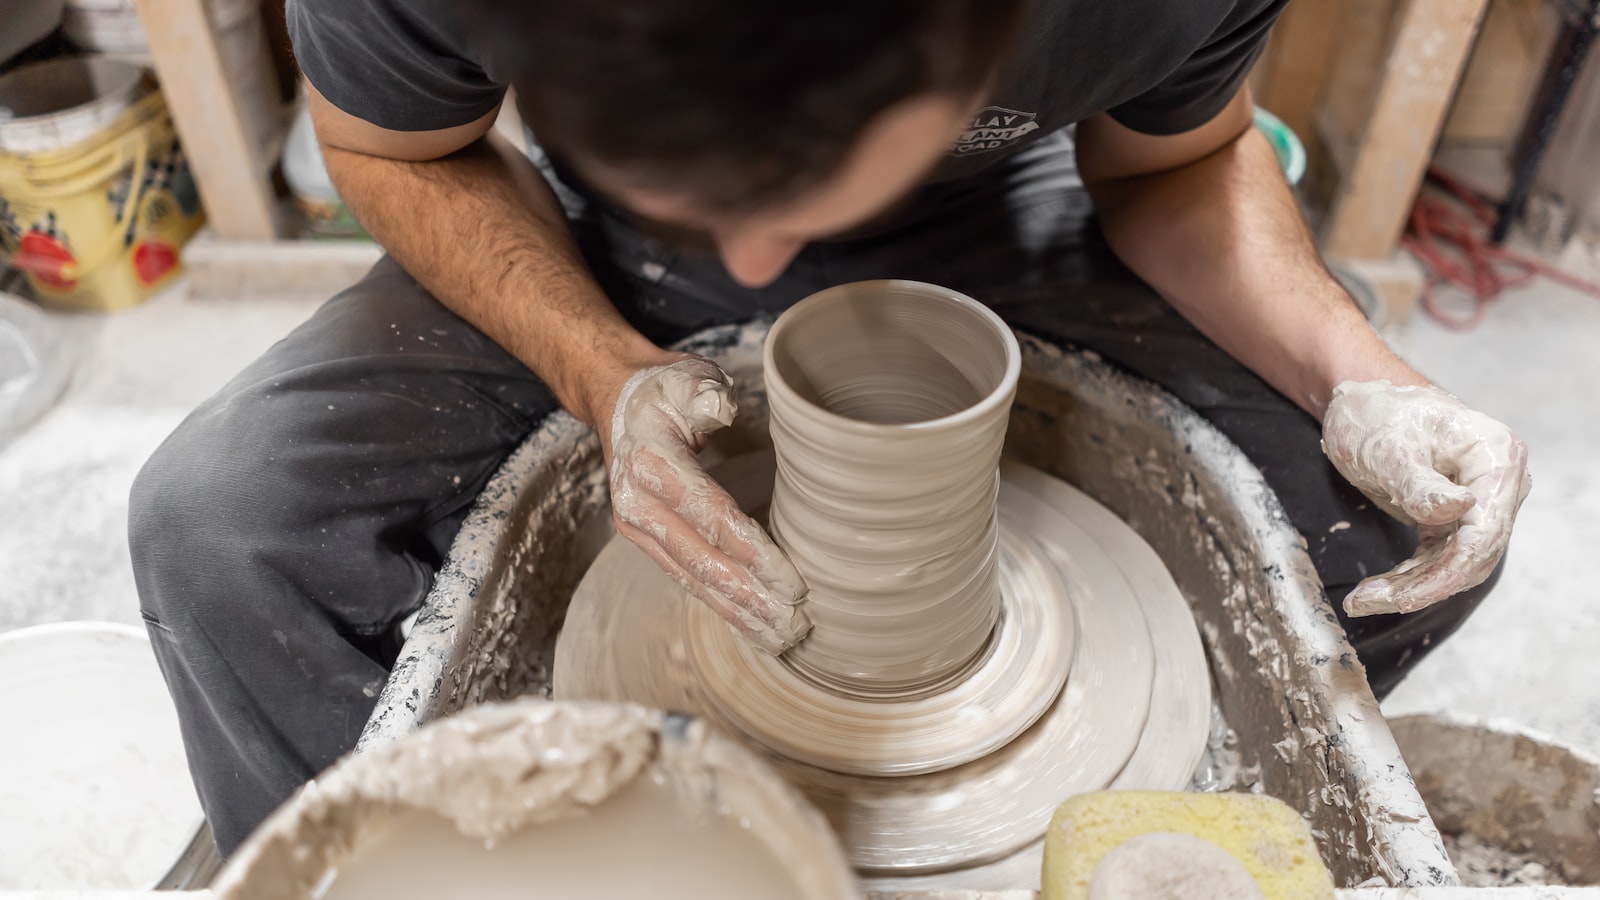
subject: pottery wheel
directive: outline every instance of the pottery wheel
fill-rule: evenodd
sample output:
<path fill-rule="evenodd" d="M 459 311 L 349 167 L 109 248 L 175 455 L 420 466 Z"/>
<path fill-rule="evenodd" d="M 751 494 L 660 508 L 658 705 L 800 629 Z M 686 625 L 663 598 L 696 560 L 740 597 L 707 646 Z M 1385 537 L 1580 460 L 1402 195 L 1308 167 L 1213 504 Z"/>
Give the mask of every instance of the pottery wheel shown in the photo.
<path fill-rule="evenodd" d="M 983 654 L 945 689 L 882 699 L 850 698 L 819 685 L 783 661 L 752 650 L 712 613 L 682 591 L 632 544 L 618 537 L 599 555 L 573 597 L 556 649 L 553 689 L 557 698 L 625 701 L 700 714 L 766 755 L 828 815 L 858 870 L 873 876 L 908 876 L 983 865 L 1029 849 L 1042 835 L 1055 805 L 1074 794 L 1107 788 L 1183 789 L 1204 750 L 1209 720 L 1209 675 L 1188 605 L 1150 547 L 1122 521 L 1084 494 L 1043 472 L 1009 462 L 1002 465 L 999 513 L 1002 530 L 1001 618 Z M 770 450 L 727 461 L 711 471 L 747 511 L 757 511 L 770 500 L 774 461 Z"/>

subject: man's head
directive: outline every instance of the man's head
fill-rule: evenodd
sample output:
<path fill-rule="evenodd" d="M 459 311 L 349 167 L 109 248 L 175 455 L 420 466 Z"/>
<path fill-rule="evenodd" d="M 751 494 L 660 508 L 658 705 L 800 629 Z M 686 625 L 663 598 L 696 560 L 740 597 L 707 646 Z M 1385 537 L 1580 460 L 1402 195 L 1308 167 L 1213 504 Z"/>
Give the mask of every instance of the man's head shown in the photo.
<path fill-rule="evenodd" d="M 484 17 L 513 70 L 520 110 L 545 148 L 622 206 L 644 218 L 709 235 L 735 279 L 753 285 L 771 281 L 806 242 L 846 230 L 883 211 L 931 169 L 969 120 L 1010 39 L 1022 0 L 631 0 L 468 0 Z"/>

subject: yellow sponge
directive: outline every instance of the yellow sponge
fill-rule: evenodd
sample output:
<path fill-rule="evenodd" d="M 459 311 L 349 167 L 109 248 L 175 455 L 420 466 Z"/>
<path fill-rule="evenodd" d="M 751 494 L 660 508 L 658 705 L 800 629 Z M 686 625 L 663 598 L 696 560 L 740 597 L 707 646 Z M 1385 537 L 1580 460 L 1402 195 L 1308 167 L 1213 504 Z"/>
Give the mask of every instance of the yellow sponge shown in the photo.
<path fill-rule="evenodd" d="M 1042 900 L 1113 900 L 1141 895 L 1145 900 L 1185 900 L 1189 897 L 1259 897 L 1265 900 L 1332 900 L 1335 888 L 1305 824 L 1291 807 L 1272 797 L 1240 794 L 1195 794 L 1139 791 L 1113 791 L 1080 795 L 1058 806 L 1047 832 L 1042 881 Z"/>

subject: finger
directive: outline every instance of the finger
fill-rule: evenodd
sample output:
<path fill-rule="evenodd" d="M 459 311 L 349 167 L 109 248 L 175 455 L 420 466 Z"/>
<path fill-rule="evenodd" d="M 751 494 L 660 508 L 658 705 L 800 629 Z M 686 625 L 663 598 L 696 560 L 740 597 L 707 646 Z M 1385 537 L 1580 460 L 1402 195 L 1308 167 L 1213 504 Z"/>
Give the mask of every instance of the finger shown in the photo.
<path fill-rule="evenodd" d="M 694 578 L 650 535 L 625 522 L 619 522 L 618 531 L 646 552 L 655 563 L 678 584 L 729 624 L 738 633 L 761 649 L 773 655 L 779 655 L 796 644 L 809 632 L 810 624 L 801 609 L 779 605 L 770 605 L 763 609 L 735 602 L 727 595 Z"/>
<path fill-rule="evenodd" d="M 767 599 L 777 603 L 795 606 L 807 594 L 804 580 L 793 564 L 761 526 L 741 509 L 736 501 L 701 468 L 693 454 L 683 447 L 661 447 L 654 453 L 641 451 L 634 463 L 634 470 L 662 503 L 719 551 L 740 565 L 758 581 Z"/>
<path fill-rule="evenodd" d="M 1343 607 L 1347 615 L 1352 618 L 1359 618 L 1376 615 L 1396 614 L 1400 612 L 1393 603 L 1388 582 L 1386 576 L 1373 576 L 1360 582 L 1344 599 Z"/>
<path fill-rule="evenodd" d="M 717 544 L 748 567 L 768 589 L 774 602 L 792 606 L 803 602 L 808 594 L 808 587 L 798 569 L 770 535 L 756 520 L 744 514 L 728 496 L 727 501 L 734 511 L 721 521 L 722 527 L 717 536 Z"/>
<path fill-rule="evenodd" d="M 1478 439 L 1455 456 L 1454 467 L 1469 479 L 1461 486 L 1472 493 L 1475 502 L 1459 514 L 1457 528 L 1423 529 L 1425 540 L 1416 555 L 1392 572 L 1364 581 L 1344 602 L 1350 615 L 1415 612 L 1477 585 L 1487 579 L 1506 552 L 1517 512 L 1530 489 L 1526 445 L 1513 435 L 1496 446 Z M 1443 519 L 1443 506 L 1434 508 Z"/>
<path fill-rule="evenodd" d="M 1419 553 L 1415 567 L 1391 579 L 1390 594 L 1397 611 L 1408 612 L 1424 608 L 1484 582 L 1491 574 L 1506 552 L 1519 506 L 1526 497 L 1530 483 L 1526 468 L 1526 450 L 1521 441 L 1513 437 L 1505 452 L 1495 453 L 1480 442 L 1460 458 L 1461 471 L 1477 473 L 1468 484 L 1477 499 L 1475 505 L 1460 518 L 1459 526 L 1442 530 L 1443 538 L 1425 555 Z"/>
<path fill-rule="evenodd" d="M 1509 520 L 1488 521 L 1478 510 L 1473 510 L 1460 527 L 1428 533 L 1416 555 L 1395 570 L 1362 583 L 1346 601 L 1346 610 L 1355 616 L 1378 612 L 1410 613 L 1425 608 L 1478 585 L 1487 579 L 1504 555 L 1511 529 Z"/>
<path fill-rule="evenodd" d="M 1394 587 L 1396 580 L 1419 565 L 1423 556 L 1430 552 L 1431 543 L 1425 541 L 1413 556 L 1402 562 L 1390 571 L 1363 579 L 1344 599 L 1343 606 L 1348 615 L 1356 618 L 1374 615 L 1397 614 L 1401 612 L 1396 602 Z"/>
<path fill-rule="evenodd" d="M 1447 533 L 1440 530 L 1425 530 L 1424 537 L 1415 554 L 1388 572 L 1365 579 L 1343 600 L 1346 612 L 1353 617 L 1414 612 L 1469 586 L 1459 574 L 1440 563 L 1447 550 Z M 1417 593 L 1420 587 L 1427 595 Z"/>
<path fill-rule="evenodd" d="M 798 570 L 761 525 L 742 510 L 732 496 L 708 477 L 706 481 L 692 490 L 692 498 L 682 504 L 672 504 L 691 526 L 710 539 L 713 545 L 743 566 L 760 582 L 773 602 L 792 606 L 801 602 L 807 593 L 804 581 Z"/>
<path fill-rule="evenodd" d="M 1444 525 L 1458 520 L 1477 503 L 1478 498 L 1470 487 L 1456 483 L 1420 460 L 1407 466 L 1398 480 L 1394 494 L 1394 502 L 1418 525 Z"/>
<path fill-rule="evenodd" d="M 630 506 L 621 517 L 622 526 L 629 527 L 650 538 L 654 544 L 697 582 L 702 583 L 746 607 L 759 608 L 774 604 L 763 587 L 748 570 L 726 554 L 716 549 L 658 498 L 646 496 Z"/>
<path fill-rule="evenodd" d="M 1527 465 L 1527 448 L 1523 441 L 1513 435 L 1502 446 L 1492 447 L 1486 442 L 1480 440 L 1462 454 L 1459 465 L 1463 473 L 1471 473 L 1465 484 L 1478 496 L 1478 507 L 1483 510 L 1486 522 L 1502 523 L 1508 535 L 1517 513 L 1532 487 Z"/>
<path fill-rule="evenodd" d="M 698 581 L 728 597 L 737 604 L 755 610 L 764 618 L 777 623 L 793 618 L 795 613 L 780 610 L 793 610 L 796 604 L 791 595 L 776 596 L 746 565 L 708 541 L 694 522 L 685 519 L 682 514 L 685 507 L 681 497 L 664 498 L 635 489 L 630 494 L 628 502 L 619 507 L 623 521 L 649 535 L 667 556 Z M 728 502 L 735 515 L 743 516 L 728 497 Z M 693 501 L 686 506 L 698 506 Z"/>
<path fill-rule="evenodd" d="M 688 427 L 688 436 L 706 435 L 731 424 L 737 413 L 731 378 L 716 364 L 703 358 L 696 357 L 672 364 L 672 368 L 681 371 L 683 377 L 662 380 L 663 391 L 669 407 L 679 413 Z"/>
<path fill-rule="evenodd" d="M 1459 548 L 1462 542 L 1471 539 L 1471 534 L 1463 528 L 1446 541 L 1440 552 L 1424 564 L 1393 579 L 1391 586 L 1391 597 L 1396 610 L 1401 613 L 1414 612 L 1447 600 L 1459 593 L 1483 582 L 1492 571 L 1499 558 L 1499 553 L 1481 561 L 1481 565 L 1469 565 L 1459 560 L 1465 555 Z"/>

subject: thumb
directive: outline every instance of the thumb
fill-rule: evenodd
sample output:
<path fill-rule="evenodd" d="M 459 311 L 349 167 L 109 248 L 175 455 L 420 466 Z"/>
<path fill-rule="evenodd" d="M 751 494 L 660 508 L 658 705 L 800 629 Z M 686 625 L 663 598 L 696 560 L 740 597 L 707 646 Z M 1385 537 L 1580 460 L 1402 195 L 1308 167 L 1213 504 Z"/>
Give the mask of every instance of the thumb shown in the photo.
<path fill-rule="evenodd" d="M 1477 498 L 1468 487 L 1457 484 L 1435 470 L 1424 465 L 1416 465 L 1408 470 L 1394 497 L 1394 502 L 1419 525 L 1446 525 L 1458 520 L 1476 504 Z"/>
<path fill-rule="evenodd" d="M 732 395 L 731 385 L 722 380 L 702 379 L 697 385 L 683 411 L 686 421 L 695 434 L 708 434 L 731 424 L 737 411 Z"/>

